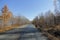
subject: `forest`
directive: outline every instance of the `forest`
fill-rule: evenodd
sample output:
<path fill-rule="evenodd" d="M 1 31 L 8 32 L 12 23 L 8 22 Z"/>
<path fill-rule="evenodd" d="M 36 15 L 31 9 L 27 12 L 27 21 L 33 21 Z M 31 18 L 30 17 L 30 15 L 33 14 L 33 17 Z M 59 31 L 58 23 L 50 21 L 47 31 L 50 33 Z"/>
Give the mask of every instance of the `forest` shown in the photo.
<path fill-rule="evenodd" d="M 56 4 L 56 0 L 54 2 L 54 8 L 55 8 L 53 13 L 51 10 L 46 11 L 48 12 L 42 13 L 44 12 L 40 13 L 41 14 L 37 16 L 33 19 L 32 24 L 34 24 L 38 30 L 42 32 L 49 37 L 50 40 L 59 40 L 60 36 L 60 5 L 60 0 L 58 0 L 59 4 L 57 4 Z M 58 5 L 59 5 L 58 7 L 57 5 Z"/>

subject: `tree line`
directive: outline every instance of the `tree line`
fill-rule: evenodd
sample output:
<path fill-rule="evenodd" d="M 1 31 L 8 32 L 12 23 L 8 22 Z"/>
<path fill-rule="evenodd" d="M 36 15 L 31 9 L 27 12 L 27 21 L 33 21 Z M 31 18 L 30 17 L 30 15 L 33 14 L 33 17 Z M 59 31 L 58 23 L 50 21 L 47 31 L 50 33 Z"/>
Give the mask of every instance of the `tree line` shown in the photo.
<path fill-rule="evenodd" d="M 50 27 L 58 25 L 60 25 L 60 11 L 56 12 L 55 13 L 49 10 L 50 11 L 48 11 L 45 13 L 44 14 L 42 13 L 34 18 L 32 22 L 32 24 L 33 24 L 37 27 Z"/>

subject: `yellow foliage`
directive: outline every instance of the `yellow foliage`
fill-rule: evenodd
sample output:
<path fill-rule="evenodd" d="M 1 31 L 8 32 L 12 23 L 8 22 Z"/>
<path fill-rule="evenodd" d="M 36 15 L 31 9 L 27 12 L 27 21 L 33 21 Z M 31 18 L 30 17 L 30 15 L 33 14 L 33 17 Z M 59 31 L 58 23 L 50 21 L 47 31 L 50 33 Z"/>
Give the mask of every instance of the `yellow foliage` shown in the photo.
<path fill-rule="evenodd" d="M 0 29 L 0 33 L 3 32 L 5 32 L 12 29 L 19 27 L 19 25 L 11 25 L 13 26 L 8 26 L 1 28 Z"/>

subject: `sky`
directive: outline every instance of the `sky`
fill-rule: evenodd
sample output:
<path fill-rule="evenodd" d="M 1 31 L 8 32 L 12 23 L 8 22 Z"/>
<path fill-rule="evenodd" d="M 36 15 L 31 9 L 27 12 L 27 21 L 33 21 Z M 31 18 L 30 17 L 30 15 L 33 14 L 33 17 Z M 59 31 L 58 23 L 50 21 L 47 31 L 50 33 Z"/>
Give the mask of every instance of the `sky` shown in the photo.
<path fill-rule="evenodd" d="M 38 15 L 42 12 L 45 12 L 49 10 L 53 11 L 54 10 L 53 1 L 54 0 L 0 0 L 0 12 L 1 10 L 4 6 L 5 5 L 7 5 L 9 9 L 13 14 L 13 15 L 17 15 L 15 16 L 20 15 L 24 16 L 30 20 L 32 20 Z"/>

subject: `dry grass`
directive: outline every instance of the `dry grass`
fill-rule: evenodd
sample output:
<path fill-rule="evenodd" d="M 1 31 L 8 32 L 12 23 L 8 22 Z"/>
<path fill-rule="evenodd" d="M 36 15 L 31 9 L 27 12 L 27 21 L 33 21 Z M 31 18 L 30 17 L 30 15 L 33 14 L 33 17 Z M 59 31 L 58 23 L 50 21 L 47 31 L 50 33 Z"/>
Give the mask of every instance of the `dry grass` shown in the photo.
<path fill-rule="evenodd" d="M 1 28 L 0 29 L 0 33 L 10 30 L 14 28 L 19 27 L 19 25 L 11 25 L 13 26 L 8 26 Z"/>
<path fill-rule="evenodd" d="M 60 30 L 60 25 L 58 25 L 54 27 L 45 28 L 41 29 L 43 30 L 43 34 L 47 35 L 50 40 L 60 40 L 60 38 L 56 37 L 53 35 L 47 32 L 48 30 L 52 30 L 52 29 L 56 31 L 59 30 Z"/>

